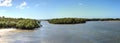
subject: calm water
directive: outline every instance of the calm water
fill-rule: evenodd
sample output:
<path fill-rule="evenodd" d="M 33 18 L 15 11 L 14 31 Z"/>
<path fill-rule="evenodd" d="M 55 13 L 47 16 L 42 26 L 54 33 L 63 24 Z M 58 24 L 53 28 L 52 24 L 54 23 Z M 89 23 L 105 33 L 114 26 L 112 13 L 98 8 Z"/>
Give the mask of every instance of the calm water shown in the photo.
<path fill-rule="evenodd" d="M 40 28 L 36 30 L 28 30 L 30 31 L 24 30 L 19 30 L 7 31 L 7 32 L 5 31 L 0 33 L 0 43 L 120 43 L 120 22 L 118 21 L 98 21 L 94 22 L 96 21 L 93 22 L 93 21 L 85 23 L 86 24 L 80 24 L 64 25 L 60 25 L 50 24 L 46 21 L 42 21 L 41 24 L 44 25 Z"/>

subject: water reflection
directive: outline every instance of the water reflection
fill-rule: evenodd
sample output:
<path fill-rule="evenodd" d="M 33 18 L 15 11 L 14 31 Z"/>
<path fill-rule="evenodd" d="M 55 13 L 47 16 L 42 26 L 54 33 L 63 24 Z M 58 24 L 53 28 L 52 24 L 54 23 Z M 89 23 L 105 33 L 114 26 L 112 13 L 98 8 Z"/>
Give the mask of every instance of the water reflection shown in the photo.
<path fill-rule="evenodd" d="M 41 38 L 37 35 L 35 35 L 36 31 L 37 30 L 24 30 L 10 29 L 0 29 L 0 33 L 3 33 L 1 34 L 0 35 L 0 42 L 5 43 L 30 43 L 36 41 L 40 40 L 37 38 Z M 34 40 L 33 41 L 33 39 L 34 39 Z"/>

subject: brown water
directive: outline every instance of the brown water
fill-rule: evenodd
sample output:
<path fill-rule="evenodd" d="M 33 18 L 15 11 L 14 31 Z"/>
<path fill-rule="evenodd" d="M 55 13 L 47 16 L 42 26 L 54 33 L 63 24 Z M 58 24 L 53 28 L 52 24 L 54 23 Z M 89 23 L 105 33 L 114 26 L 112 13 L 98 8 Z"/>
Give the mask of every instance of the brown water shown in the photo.
<path fill-rule="evenodd" d="M 94 21 L 88 22 L 84 24 L 76 24 L 62 25 L 50 24 L 46 21 L 42 21 L 41 24 L 44 25 L 40 28 L 36 30 L 28 30 L 30 31 L 26 30 L 22 30 L 10 29 L 0 30 L 0 43 L 120 43 L 120 22 L 118 21 Z"/>

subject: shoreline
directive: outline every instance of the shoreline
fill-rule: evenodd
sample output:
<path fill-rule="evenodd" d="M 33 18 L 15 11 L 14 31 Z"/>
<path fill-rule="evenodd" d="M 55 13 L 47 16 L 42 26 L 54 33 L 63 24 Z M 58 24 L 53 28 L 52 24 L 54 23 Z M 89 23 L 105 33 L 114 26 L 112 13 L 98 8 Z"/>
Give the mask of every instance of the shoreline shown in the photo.
<path fill-rule="evenodd" d="M 5 35 L 9 35 L 7 33 L 14 31 L 18 30 L 17 29 L 11 28 L 0 28 L 0 37 L 4 36 Z"/>

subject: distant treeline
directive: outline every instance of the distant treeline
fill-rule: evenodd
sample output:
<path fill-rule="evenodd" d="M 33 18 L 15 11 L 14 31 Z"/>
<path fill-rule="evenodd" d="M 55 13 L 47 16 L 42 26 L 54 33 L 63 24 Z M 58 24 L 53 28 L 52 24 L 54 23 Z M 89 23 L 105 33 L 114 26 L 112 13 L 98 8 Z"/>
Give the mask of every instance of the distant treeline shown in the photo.
<path fill-rule="evenodd" d="M 74 24 L 81 23 L 85 23 L 87 21 L 85 19 L 79 18 L 58 18 L 54 19 L 48 20 L 49 23 L 56 24 Z"/>
<path fill-rule="evenodd" d="M 86 19 L 86 21 L 120 21 L 120 18 L 93 18 L 91 19 Z"/>
<path fill-rule="evenodd" d="M 48 20 L 49 23 L 56 24 L 72 24 L 85 23 L 87 21 L 120 21 L 120 18 L 95 18 L 91 19 L 85 18 L 55 18 L 57 19 L 52 19 Z"/>
<path fill-rule="evenodd" d="M 30 30 L 33 29 L 40 27 L 39 23 L 41 22 L 39 21 L 34 19 L 30 19 L 18 18 L 10 18 L 0 17 L 0 28 L 11 28 L 24 29 Z"/>

